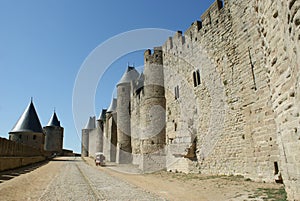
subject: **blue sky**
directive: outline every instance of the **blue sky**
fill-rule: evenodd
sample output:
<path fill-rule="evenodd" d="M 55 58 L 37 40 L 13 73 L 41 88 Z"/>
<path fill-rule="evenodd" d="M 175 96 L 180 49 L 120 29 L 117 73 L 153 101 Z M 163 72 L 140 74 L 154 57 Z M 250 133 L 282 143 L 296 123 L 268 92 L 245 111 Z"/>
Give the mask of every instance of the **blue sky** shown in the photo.
<path fill-rule="evenodd" d="M 136 29 L 149 28 L 156 28 L 185 31 L 193 21 L 198 20 L 203 12 L 212 4 L 213 0 L 199 1 L 184 1 L 180 0 L 150 1 L 133 0 L 129 1 L 103 0 L 92 0 L 88 1 L 78 0 L 0 0 L 0 92 L 1 96 L 0 105 L 0 137 L 8 138 L 8 133 L 12 128 L 29 103 L 32 96 L 42 125 L 46 125 L 50 118 L 55 108 L 62 125 L 65 129 L 64 138 L 64 147 L 80 153 L 80 140 L 81 130 L 77 131 L 74 123 L 72 111 L 72 97 L 75 80 L 82 64 L 91 52 L 100 44 L 118 34 Z M 124 72 L 128 62 L 137 66 L 143 65 L 143 51 L 138 51 L 123 57 L 113 63 L 106 72 L 100 81 L 95 96 L 95 114 L 89 114 L 98 116 L 101 110 L 109 105 L 115 85 Z M 88 116 L 84 118 L 88 121 Z"/>

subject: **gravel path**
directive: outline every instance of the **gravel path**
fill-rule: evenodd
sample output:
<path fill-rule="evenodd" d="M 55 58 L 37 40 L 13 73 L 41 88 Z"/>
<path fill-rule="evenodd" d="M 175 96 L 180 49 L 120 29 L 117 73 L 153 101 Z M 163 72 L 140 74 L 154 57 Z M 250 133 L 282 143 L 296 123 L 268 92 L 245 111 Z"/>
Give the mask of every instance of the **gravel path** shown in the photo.
<path fill-rule="evenodd" d="M 189 201 L 262 201 L 285 200 L 285 193 L 282 184 L 268 183 L 259 183 L 246 180 L 241 177 L 204 175 L 200 174 L 189 174 L 173 173 L 162 171 L 150 174 L 133 174 L 137 172 L 135 167 L 131 165 L 123 165 L 109 164 L 105 167 L 96 167 L 92 158 L 84 158 L 85 162 L 80 158 L 66 157 L 64 158 L 57 158 L 50 162 L 23 168 L 14 171 L 0 172 L 0 201 L 63 201 L 112 200 L 169 200 L 180 201 L 184 200 Z"/>
<path fill-rule="evenodd" d="M 52 177 L 43 177 L 48 179 L 36 185 L 30 185 L 26 186 L 27 190 L 31 192 L 29 195 L 24 194 L 24 197 L 20 197 L 20 194 L 13 197 L 6 196 L 6 200 L 24 200 L 61 201 L 82 200 L 86 201 L 103 200 L 164 200 L 131 184 L 113 177 L 90 166 L 83 162 L 81 158 L 61 158 L 60 160 L 52 161 L 48 164 L 32 172 L 26 174 L 26 182 L 31 180 L 30 173 L 33 176 L 32 181 L 37 179 L 34 174 L 37 170 L 41 171 L 38 175 L 44 174 L 52 170 Z M 24 183 L 19 184 L 23 186 L 18 186 L 18 182 L 15 182 L 16 179 L 21 179 L 22 175 L 18 177 L 0 184 L 0 197 L 5 196 L 5 193 L 11 193 L 4 190 L 10 189 L 4 187 L 7 185 L 13 186 L 14 192 L 18 192 L 18 188 L 24 187 Z M 54 170 L 56 174 L 53 174 Z M 52 164 L 56 163 L 56 165 Z"/>

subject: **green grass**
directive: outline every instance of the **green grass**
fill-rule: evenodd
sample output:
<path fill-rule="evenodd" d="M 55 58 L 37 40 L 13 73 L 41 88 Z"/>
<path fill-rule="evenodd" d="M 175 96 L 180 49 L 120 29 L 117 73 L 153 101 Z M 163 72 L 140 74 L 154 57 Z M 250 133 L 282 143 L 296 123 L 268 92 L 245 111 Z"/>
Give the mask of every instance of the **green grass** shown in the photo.
<path fill-rule="evenodd" d="M 252 198 L 261 197 L 264 199 L 262 200 L 271 201 L 287 201 L 287 196 L 284 188 L 283 187 L 278 189 L 266 188 L 258 188 L 255 193 L 254 195 L 250 195 L 247 197 Z"/>

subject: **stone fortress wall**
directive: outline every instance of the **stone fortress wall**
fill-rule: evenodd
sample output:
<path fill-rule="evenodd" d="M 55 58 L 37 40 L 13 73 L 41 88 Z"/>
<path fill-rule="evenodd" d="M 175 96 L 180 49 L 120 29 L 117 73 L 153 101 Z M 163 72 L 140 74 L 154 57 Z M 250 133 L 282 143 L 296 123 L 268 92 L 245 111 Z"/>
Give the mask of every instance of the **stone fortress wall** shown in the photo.
<path fill-rule="evenodd" d="M 0 138 L 0 171 L 2 171 L 19 167 L 38 162 L 45 160 L 45 157 L 41 151 L 41 150 L 20 143 L 5 139 L 6 138 Z"/>
<path fill-rule="evenodd" d="M 262 61 L 261 44 L 255 23 L 255 19 L 250 20 L 254 14 L 246 10 L 251 8 L 250 1 L 245 3 L 244 8 L 238 8 L 239 11 L 244 10 L 244 14 L 236 17 L 231 8 L 233 1 L 225 1 L 224 8 L 220 1 L 216 1 L 201 17 L 202 23 L 197 21 L 183 34 L 179 31 L 163 45 L 164 63 L 165 89 L 170 92 L 166 94 L 167 144 L 170 157 L 174 156 L 195 159 L 199 164 L 199 170 L 204 173 L 221 174 L 241 174 L 254 180 L 267 181 L 274 181 L 274 163 L 278 163 L 279 153 L 277 146 L 274 116 L 269 100 L 270 93 L 267 76 Z M 174 97 L 175 88 L 179 89 L 179 97 Z M 170 170 L 176 168 L 176 161 L 174 167 L 170 166 Z M 243 6 L 244 3 L 240 2 L 236 5 Z M 194 154 L 189 150 L 194 149 Z M 232 19 L 238 19 L 237 23 Z"/>
<path fill-rule="evenodd" d="M 41 156 L 42 154 L 41 150 L 37 149 L 33 147 L 16 142 L 9 140 L 8 140 L 4 138 L 0 138 L 0 156 L 3 157 L 15 157 L 22 156 L 26 157 L 37 156 Z"/>
<path fill-rule="evenodd" d="M 201 17 L 201 22 L 196 21 L 184 34 L 178 32 L 163 45 L 163 54 L 165 89 L 171 93 L 166 93 L 166 125 L 168 158 L 167 169 L 183 168 L 192 170 L 197 166 L 202 173 L 243 175 L 257 181 L 273 182 L 281 174 L 290 200 L 300 200 L 300 174 L 299 153 L 300 149 L 299 140 L 299 97 L 299 43 L 300 37 L 299 33 L 300 15 L 299 9 L 300 1 L 240 1 L 229 0 L 222 2 L 217 0 Z M 181 157 L 197 157 L 196 164 Z M 179 87 L 179 97 L 174 98 L 174 90 Z M 177 156 L 181 158 L 172 164 L 173 159 Z M 191 150 L 196 151 L 191 156 Z M 196 79 L 200 75 L 200 82 Z"/>
<path fill-rule="evenodd" d="M 300 137 L 299 92 L 300 36 L 299 32 L 300 18 L 300 0 L 247 0 L 243 1 L 233 0 L 216 0 L 201 17 L 201 21 L 195 21 L 183 34 L 180 30 L 160 47 L 154 48 L 153 52 L 147 50 L 144 55 L 145 65 L 143 74 L 129 83 L 118 85 L 117 109 L 112 113 L 106 114 L 106 122 L 104 127 L 103 150 L 107 158 L 122 164 L 120 154 L 124 151 L 132 155 L 126 155 L 126 161 L 137 165 L 145 172 L 165 168 L 172 171 L 197 172 L 220 175 L 241 175 L 256 181 L 273 182 L 284 182 L 289 200 L 300 200 Z"/>

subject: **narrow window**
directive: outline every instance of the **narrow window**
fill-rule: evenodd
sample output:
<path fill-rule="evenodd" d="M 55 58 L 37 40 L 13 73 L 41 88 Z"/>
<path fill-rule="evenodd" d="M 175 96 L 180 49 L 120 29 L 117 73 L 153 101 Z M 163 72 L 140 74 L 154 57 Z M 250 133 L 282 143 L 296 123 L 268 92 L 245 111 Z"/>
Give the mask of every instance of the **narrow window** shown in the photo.
<path fill-rule="evenodd" d="M 200 75 L 200 71 L 198 69 L 196 72 L 197 77 L 196 75 L 197 79 L 197 85 L 200 85 L 201 84 Z"/>
<path fill-rule="evenodd" d="M 178 85 L 174 88 L 175 96 L 175 100 L 179 98 L 179 86 Z"/>
<path fill-rule="evenodd" d="M 193 75 L 194 87 L 198 86 L 197 85 L 196 72 L 193 72 Z"/>
<path fill-rule="evenodd" d="M 174 123 L 174 130 L 177 131 L 177 123 Z"/>
<path fill-rule="evenodd" d="M 36 135 L 33 135 L 33 140 L 36 140 Z"/>
<path fill-rule="evenodd" d="M 196 71 L 194 71 L 193 74 L 194 87 L 195 87 L 201 84 L 200 71 L 198 70 Z"/>
<path fill-rule="evenodd" d="M 276 176 L 279 172 L 278 162 L 277 164 L 277 162 L 274 162 L 274 173 Z"/>

